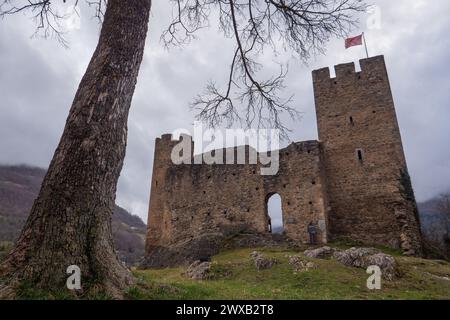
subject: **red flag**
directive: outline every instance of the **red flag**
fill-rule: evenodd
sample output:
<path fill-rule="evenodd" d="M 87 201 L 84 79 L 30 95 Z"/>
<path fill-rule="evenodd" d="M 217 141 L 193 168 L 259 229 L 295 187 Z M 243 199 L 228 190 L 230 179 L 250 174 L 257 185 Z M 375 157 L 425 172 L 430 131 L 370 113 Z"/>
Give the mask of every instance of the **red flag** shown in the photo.
<path fill-rule="evenodd" d="M 347 49 L 354 46 L 362 45 L 363 43 L 363 38 L 362 40 L 363 34 L 360 35 L 355 37 L 349 38 L 345 40 L 345 48 Z"/>

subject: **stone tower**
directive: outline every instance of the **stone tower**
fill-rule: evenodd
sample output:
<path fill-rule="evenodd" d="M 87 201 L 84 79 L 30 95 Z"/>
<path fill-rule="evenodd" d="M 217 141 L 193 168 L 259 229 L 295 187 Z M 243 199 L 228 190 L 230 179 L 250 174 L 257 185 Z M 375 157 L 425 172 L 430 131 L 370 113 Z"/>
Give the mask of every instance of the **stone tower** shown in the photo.
<path fill-rule="evenodd" d="M 335 66 L 336 78 L 330 78 L 330 70 L 326 68 L 314 71 L 313 76 L 315 100 L 320 142 L 322 146 L 329 204 L 329 222 L 330 234 L 333 239 L 347 238 L 368 243 L 381 244 L 402 249 L 407 255 L 417 255 L 422 253 L 421 235 L 417 209 L 404 154 L 384 57 L 380 56 L 360 61 L 361 72 L 356 72 L 354 63 Z"/>
<path fill-rule="evenodd" d="M 161 137 L 156 139 L 155 143 L 154 160 L 150 198 L 150 204 L 149 211 L 153 213 L 148 218 L 148 228 L 146 243 L 146 251 L 151 251 L 153 247 L 156 247 L 167 241 L 171 232 L 170 227 L 167 206 L 167 196 L 170 195 L 165 188 L 166 182 L 166 172 L 172 167 L 171 154 L 173 147 L 179 142 L 175 141 L 172 141 L 172 134 L 166 134 Z"/>

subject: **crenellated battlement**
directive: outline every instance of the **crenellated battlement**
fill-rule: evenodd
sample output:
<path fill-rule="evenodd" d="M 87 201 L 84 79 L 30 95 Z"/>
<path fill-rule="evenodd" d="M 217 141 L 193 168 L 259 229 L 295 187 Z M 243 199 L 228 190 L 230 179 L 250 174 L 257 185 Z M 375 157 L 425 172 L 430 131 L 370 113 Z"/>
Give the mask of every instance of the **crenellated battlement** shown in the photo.
<path fill-rule="evenodd" d="M 313 156 L 317 156 L 320 146 L 320 142 L 316 140 L 295 142 L 292 143 L 286 147 L 276 150 L 265 152 L 259 152 L 253 147 L 248 144 L 209 150 L 197 155 L 193 155 L 195 143 L 192 136 L 185 134 L 181 134 L 178 139 L 173 139 L 173 134 L 163 134 L 162 136 L 156 139 L 156 142 L 161 148 L 159 152 L 163 152 L 169 154 L 172 152 L 172 148 L 177 144 L 183 141 L 191 141 L 191 160 L 193 164 L 203 164 L 203 161 L 198 159 L 202 159 L 207 156 L 219 154 L 225 157 L 231 157 L 236 164 L 238 164 L 239 154 L 245 154 L 245 159 L 249 160 L 249 155 L 254 154 L 259 159 L 261 154 L 267 156 L 271 156 L 274 151 L 278 152 L 282 155 L 288 154 L 294 152 L 298 154 L 305 154 Z M 185 161 L 188 161 L 187 157 Z"/>
<path fill-rule="evenodd" d="M 336 77 L 335 79 L 339 79 L 346 78 L 351 76 L 352 78 L 357 73 L 355 69 L 355 63 L 351 62 L 351 63 L 340 64 L 335 66 L 334 69 L 335 69 Z"/>
<path fill-rule="evenodd" d="M 168 133 L 170 134 L 164 134 L 160 136 L 162 137 L 157 138 L 157 141 L 174 142 L 179 142 L 183 139 L 188 139 L 192 140 L 192 136 L 191 136 L 187 134 L 180 134 L 178 139 L 174 139 L 172 134 Z"/>
<path fill-rule="evenodd" d="M 361 68 L 360 72 L 356 71 L 356 67 L 354 62 L 349 63 L 341 64 L 334 66 L 336 77 L 331 77 L 330 69 L 328 67 L 319 69 L 312 72 L 313 78 L 313 82 L 316 84 L 322 82 L 333 80 L 337 83 L 338 80 L 355 79 L 355 78 L 362 79 L 367 78 L 376 73 L 380 76 L 386 77 L 387 75 L 386 67 L 385 63 L 384 56 L 377 56 L 369 58 L 358 60 Z"/>

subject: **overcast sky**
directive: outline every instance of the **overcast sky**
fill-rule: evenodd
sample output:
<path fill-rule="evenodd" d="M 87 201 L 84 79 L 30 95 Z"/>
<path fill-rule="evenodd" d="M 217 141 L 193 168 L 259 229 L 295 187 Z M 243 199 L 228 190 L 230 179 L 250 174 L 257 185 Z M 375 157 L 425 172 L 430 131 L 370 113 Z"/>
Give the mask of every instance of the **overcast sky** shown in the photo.
<path fill-rule="evenodd" d="M 371 55 L 385 54 L 409 168 L 418 200 L 423 201 L 450 189 L 450 80 L 449 76 L 450 50 L 450 0 L 379 0 L 373 2 L 381 10 L 379 14 L 363 16 L 354 34 L 365 30 Z M 56 40 L 30 38 L 34 31 L 34 23 L 23 15 L 14 16 L 0 21 L 0 164 L 27 164 L 47 168 L 61 135 L 75 91 L 94 50 L 99 33 L 99 26 L 88 10 L 82 9 L 80 28 L 67 33 L 70 49 L 63 48 Z M 187 106 L 193 97 L 203 90 L 208 80 L 215 79 L 219 84 L 225 80 L 233 49 L 214 27 L 199 34 L 199 39 L 182 48 L 166 51 L 158 39 L 171 18 L 171 4 L 167 1 L 155 1 L 153 5 L 149 37 L 130 116 L 127 156 L 119 183 L 118 203 L 146 221 L 155 137 L 178 128 L 192 129 L 194 115 Z M 357 61 L 365 55 L 363 46 L 344 50 L 342 39 L 333 39 L 328 45 L 326 55 L 314 57 L 307 65 L 295 59 L 289 59 L 290 70 L 287 82 L 286 94 L 295 94 L 295 105 L 303 114 L 302 120 L 293 124 L 291 139 L 295 141 L 317 139 L 311 75 L 311 70 L 344 62 Z M 270 51 L 262 59 L 267 65 L 267 75 L 274 70 Z"/>

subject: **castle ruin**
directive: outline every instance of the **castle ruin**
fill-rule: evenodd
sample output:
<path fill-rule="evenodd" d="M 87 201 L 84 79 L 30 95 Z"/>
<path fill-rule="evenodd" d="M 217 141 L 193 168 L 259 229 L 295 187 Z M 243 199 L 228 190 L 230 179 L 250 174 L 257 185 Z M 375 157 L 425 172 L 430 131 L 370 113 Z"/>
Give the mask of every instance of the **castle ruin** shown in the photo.
<path fill-rule="evenodd" d="M 146 244 L 146 257 L 144 265 L 148 267 L 165 267 L 205 258 L 217 253 L 223 240 L 229 236 L 243 232 L 266 234 L 270 232 L 270 220 L 267 210 L 268 199 L 275 193 L 281 195 L 284 233 L 289 240 L 300 243 L 308 243 L 308 226 L 311 222 L 318 226 L 317 241 L 323 243 L 340 239 L 349 239 L 371 245 L 381 245 L 402 249 L 406 255 L 422 255 L 421 233 L 416 204 L 404 154 L 384 57 L 378 56 L 360 61 L 361 72 L 356 72 L 354 63 L 335 65 L 336 77 L 332 79 L 328 68 L 313 71 L 313 79 L 319 140 L 293 143 L 279 152 L 279 173 L 272 176 L 259 175 L 261 164 L 210 165 L 204 164 L 173 164 L 171 160 L 172 149 L 180 141 L 173 141 L 170 134 L 156 139 Z M 244 146 L 247 154 L 255 150 Z"/>

